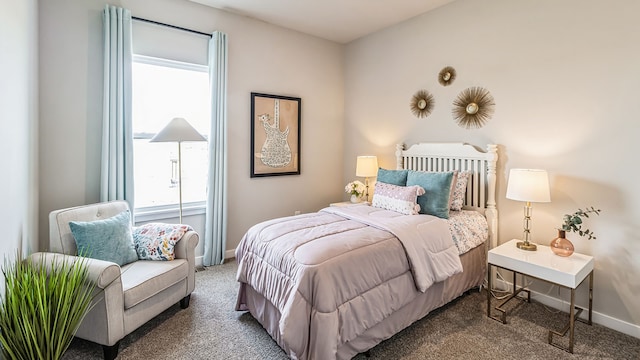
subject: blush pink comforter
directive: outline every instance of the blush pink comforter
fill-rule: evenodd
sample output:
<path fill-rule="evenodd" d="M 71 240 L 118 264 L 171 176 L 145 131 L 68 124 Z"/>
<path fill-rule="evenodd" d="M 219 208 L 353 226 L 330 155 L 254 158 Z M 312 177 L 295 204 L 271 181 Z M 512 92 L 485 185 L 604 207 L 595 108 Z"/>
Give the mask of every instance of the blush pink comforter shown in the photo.
<path fill-rule="evenodd" d="M 250 228 L 236 249 L 236 258 L 239 265 L 237 279 L 241 284 L 240 295 L 248 284 L 273 304 L 281 313 L 279 326 L 280 336 L 279 343 L 293 359 L 335 359 L 338 346 L 352 340 L 410 302 L 418 292 L 424 292 L 433 284 L 462 271 L 458 250 L 452 241 L 446 220 L 426 215 L 406 215 L 362 205 L 358 206 L 324 208 L 320 212 L 265 221 Z M 248 310 L 239 295 L 236 310 Z"/>

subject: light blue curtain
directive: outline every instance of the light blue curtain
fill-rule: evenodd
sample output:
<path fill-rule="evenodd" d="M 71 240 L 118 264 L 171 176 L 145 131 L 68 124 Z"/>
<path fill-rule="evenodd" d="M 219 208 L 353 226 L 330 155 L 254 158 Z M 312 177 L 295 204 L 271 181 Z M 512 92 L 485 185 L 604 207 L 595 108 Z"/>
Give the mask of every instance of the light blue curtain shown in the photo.
<path fill-rule="evenodd" d="M 132 48 L 131 15 L 129 10 L 106 5 L 103 14 L 104 44 L 104 82 L 103 107 L 102 147 L 100 201 L 121 200 L 128 201 L 132 212 L 134 208 L 133 177 L 133 146 L 132 113 Z"/>
<path fill-rule="evenodd" d="M 209 45 L 209 63 L 210 85 L 212 99 L 211 128 L 209 135 L 209 180 L 207 191 L 204 252 L 203 265 L 208 266 L 223 263 L 226 248 L 227 226 L 227 34 L 220 32 L 213 32 Z"/>

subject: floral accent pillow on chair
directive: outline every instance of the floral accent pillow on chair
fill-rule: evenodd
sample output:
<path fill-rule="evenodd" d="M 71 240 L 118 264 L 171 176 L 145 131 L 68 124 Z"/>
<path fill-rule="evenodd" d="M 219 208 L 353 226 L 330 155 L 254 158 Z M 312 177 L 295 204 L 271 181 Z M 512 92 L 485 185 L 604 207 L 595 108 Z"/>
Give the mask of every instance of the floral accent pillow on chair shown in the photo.
<path fill-rule="evenodd" d="M 140 260 L 154 260 L 169 261 L 175 259 L 174 246 L 182 237 L 187 232 L 193 230 L 192 226 L 180 224 L 148 223 L 133 229 L 133 238 L 135 249 Z"/>

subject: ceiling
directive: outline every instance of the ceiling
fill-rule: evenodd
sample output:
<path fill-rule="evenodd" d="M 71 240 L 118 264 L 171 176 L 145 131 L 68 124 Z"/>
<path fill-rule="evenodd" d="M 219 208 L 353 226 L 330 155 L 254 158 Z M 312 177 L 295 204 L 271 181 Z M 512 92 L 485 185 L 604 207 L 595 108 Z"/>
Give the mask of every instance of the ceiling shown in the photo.
<path fill-rule="evenodd" d="M 273 24 L 340 43 L 346 43 L 431 10 L 456 0 L 189 0 L 226 11 L 261 20 Z"/>

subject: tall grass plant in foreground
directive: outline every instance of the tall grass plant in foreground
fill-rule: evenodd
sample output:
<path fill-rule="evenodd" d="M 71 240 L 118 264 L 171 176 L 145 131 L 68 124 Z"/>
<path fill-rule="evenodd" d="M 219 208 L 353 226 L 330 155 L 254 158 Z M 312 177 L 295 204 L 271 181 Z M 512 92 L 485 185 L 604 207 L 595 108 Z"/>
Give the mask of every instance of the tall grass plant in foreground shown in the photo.
<path fill-rule="evenodd" d="M 79 257 L 45 257 L 43 253 L 24 260 L 19 252 L 13 261 L 5 260 L 2 270 L 5 280 L 5 291 L 0 308 L 0 343 L 4 359 L 22 359 L 26 360 L 43 359 L 49 360 L 60 359 L 68 348 L 81 322 L 91 305 L 92 295 L 95 285 L 88 281 L 88 269 L 87 258 Z"/>

